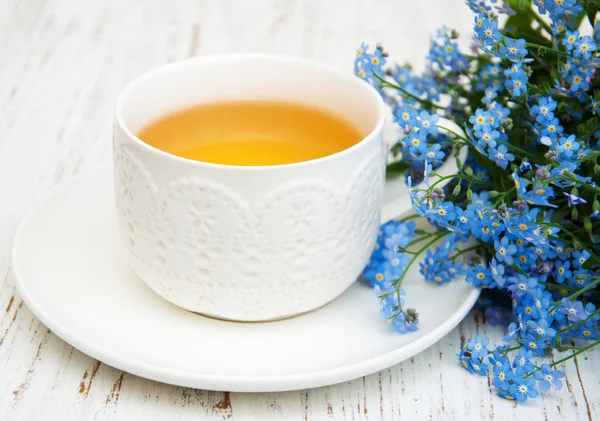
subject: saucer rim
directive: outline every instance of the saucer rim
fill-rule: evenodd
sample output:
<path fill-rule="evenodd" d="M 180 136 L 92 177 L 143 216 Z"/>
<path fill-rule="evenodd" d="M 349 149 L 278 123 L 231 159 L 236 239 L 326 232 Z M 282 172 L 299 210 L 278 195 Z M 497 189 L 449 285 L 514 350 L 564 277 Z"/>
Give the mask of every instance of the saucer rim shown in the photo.
<path fill-rule="evenodd" d="M 187 370 L 168 368 L 130 359 L 107 350 L 101 345 L 78 340 L 75 333 L 71 332 L 69 328 L 64 328 L 42 309 L 28 290 L 18 269 L 19 251 L 23 233 L 30 222 L 52 198 L 85 178 L 97 177 L 103 172 L 110 174 L 111 166 L 101 166 L 76 176 L 56 187 L 28 212 L 19 225 L 14 235 L 11 250 L 11 269 L 14 283 L 28 309 L 47 327 L 60 338 L 75 348 L 97 360 L 118 369 L 147 379 L 179 386 L 219 391 L 242 392 L 278 392 L 320 387 L 344 382 L 377 372 L 410 358 L 431 346 L 444 337 L 462 321 L 475 304 L 480 294 L 480 289 L 473 288 L 457 310 L 448 319 L 425 335 L 393 351 L 352 364 L 298 374 L 262 376 L 240 376 L 204 374 Z M 273 321 L 267 323 L 285 323 L 286 319 Z"/>

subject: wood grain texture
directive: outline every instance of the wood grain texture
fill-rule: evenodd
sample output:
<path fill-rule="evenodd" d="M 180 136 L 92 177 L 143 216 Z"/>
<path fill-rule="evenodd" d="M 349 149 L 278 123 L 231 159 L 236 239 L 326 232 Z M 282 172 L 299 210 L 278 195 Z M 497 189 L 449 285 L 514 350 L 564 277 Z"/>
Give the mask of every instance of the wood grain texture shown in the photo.
<path fill-rule="evenodd" d="M 380 0 L 374 3 L 356 0 L 259 0 L 255 1 L 201 0 L 77 1 L 63 0 L 1 0 L 0 7 L 0 180 L 0 268 L 0 420 L 164 420 L 325 420 L 471 419 L 590 420 L 600 418 L 600 354 L 599 350 L 566 365 L 566 391 L 549 393 L 530 404 L 519 406 L 495 397 L 488 378 L 469 375 L 457 364 L 456 353 L 463 339 L 482 332 L 499 341 L 502 331 L 485 323 L 481 314 L 475 311 L 442 341 L 408 361 L 381 372 L 343 384 L 309 390 L 262 394 L 233 394 L 177 387 L 142 379 L 100 363 L 69 346 L 53 334 L 31 314 L 15 290 L 10 275 L 10 243 L 16 227 L 26 211 L 42 199 L 52 187 L 76 174 L 109 161 L 114 100 L 122 87 L 140 73 L 170 61 L 201 54 L 246 51 L 284 53 L 315 59 L 350 72 L 355 48 L 362 41 L 383 42 L 398 61 L 410 60 L 420 69 L 431 31 L 445 23 L 469 34 L 472 18 L 460 0 Z"/>

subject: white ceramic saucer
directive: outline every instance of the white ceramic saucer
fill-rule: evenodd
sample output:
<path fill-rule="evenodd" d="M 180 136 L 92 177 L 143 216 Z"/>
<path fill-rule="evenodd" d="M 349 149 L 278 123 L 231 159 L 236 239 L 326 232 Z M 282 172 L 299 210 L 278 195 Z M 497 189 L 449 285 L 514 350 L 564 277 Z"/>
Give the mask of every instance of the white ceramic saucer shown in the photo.
<path fill-rule="evenodd" d="M 323 308 L 291 319 L 255 324 L 220 321 L 182 310 L 156 296 L 130 269 L 118 235 L 113 200 L 111 168 L 104 168 L 74 180 L 61 187 L 24 220 L 15 237 L 13 247 L 13 268 L 16 284 L 27 306 L 49 328 L 68 343 L 102 362 L 140 376 L 167 383 L 205 389 L 247 392 L 283 391 L 321 386 L 345 381 L 383 369 L 411 357 L 439 340 L 459 323 L 476 302 L 479 292 L 461 279 L 441 287 L 426 283 L 416 270 L 406 282 L 407 304 L 418 309 L 420 316 L 420 331 L 405 335 L 396 334 L 380 316 L 376 297 L 369 287 L 358 282 L 339 298 Z"/>

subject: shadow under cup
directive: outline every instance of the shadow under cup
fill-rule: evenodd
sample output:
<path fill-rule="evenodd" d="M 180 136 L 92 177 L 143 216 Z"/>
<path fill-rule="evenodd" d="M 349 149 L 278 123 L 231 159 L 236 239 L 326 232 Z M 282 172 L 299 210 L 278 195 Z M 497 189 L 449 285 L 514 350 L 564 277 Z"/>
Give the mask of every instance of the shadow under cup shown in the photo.
<path fill-rule="evenodd" d="M 117 101 L 114 131 L 114 176 L 116 204 L 120 230 L 134 270 L 156 293 L 177 306 L 214 317 L 240 321 L 261 321 L 287 317 L 315 309 L 334 299 L 354 282 L 368 261 L 378 231 L 386 154 L 383 138 L 384 106 L 380 95 L 365 82 L 310 61 L 285 57 L 260 55 L 232 55 L 190 59 L 165 66 L 142 76 L 126 87 Z M 345 150 L 319 159 L 284 165 L 264 166 L 232 166 L 199 162 L 175 156 L 149 146 L 134 135 L 146 124 L 168 113 L 205 102 L 264 99 L 308 105 L 329 111 L 351 122 L 364 133 L 365 139 Z"/>

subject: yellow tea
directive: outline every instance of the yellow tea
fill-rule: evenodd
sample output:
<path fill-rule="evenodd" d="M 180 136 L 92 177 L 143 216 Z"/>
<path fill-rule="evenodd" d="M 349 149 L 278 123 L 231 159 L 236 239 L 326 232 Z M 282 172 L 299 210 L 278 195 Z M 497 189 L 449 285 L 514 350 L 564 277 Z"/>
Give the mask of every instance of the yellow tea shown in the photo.
<path fill-rule="evenodd" d="M 221 164 L 255 166 L 285 164 L 310 160 L 334 154 L 348 148 L 362 140 L 363 134 L 350 123 L 329 112 L 294 103 L 255 100 L 205 103 L 164 116 L 144 126 L 138 134 L 140 139 L 154 147 L 177 156 L 199 161 Z"/>

